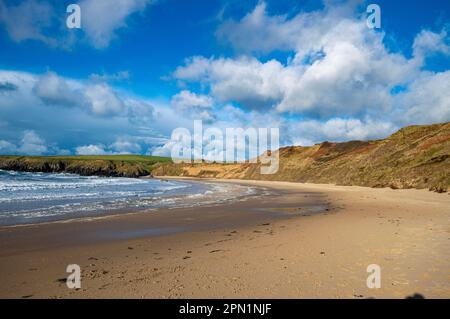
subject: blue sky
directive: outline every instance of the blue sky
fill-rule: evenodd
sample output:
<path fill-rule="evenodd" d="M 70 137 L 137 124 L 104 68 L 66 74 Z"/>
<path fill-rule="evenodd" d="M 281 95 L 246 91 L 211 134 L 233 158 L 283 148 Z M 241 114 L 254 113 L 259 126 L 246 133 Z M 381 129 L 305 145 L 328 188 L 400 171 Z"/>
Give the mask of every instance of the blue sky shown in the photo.
<path fill-rule="evenodd" d="M 308 145 L 326 140 L 337 141 L 382 138 L 405 125 L 450 121 L 450 2 L 441 0 L 419 1 L 286 1 L 117 0 L 44 1 L 36 0 L 8 1 L 0 0 L 0 154 L 79 154 L 130 153 L 169 155 L 171 146 L 170 135 L 175 127 L 192 127 L 193 119 L 202 119 L 206 125 L 221 127 L 280 127 L 281 145 Z M 67 4 L 81 4 L 82 29 L 68 29 L 65 24 Z M 366 11 L 368 3 L 377 3 L 381 9 L 382 28 L 378 30 L 366 28 Z"/>

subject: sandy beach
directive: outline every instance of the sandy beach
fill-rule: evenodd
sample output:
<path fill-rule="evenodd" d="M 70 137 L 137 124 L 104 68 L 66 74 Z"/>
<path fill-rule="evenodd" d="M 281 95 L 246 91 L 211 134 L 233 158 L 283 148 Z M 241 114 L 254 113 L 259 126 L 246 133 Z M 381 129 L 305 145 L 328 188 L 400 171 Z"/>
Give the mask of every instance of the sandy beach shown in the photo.
<path fill-rule="evenodd" d="M 167 209 L 145 213 L 122 214 L 106 217 L 24 226 L 0 228 L 0 298 L 287 298 L 403 298 L 417 293 L 426 298 L 450 298 L 450 196 L 422 190 L 400 190 L 294 183 L 226 180 L 217 182 L 250 185 L 270 190 L 269 194 L 235 203 L 193 208 Z M 67 264 L 79 264 L 82 272 L 82 288 L 77 290 L 68 289 L 65 282 Z M 375 263 L 381 267 L 381 289 L 369 289 L 366 284 L 367 266 Z"/>

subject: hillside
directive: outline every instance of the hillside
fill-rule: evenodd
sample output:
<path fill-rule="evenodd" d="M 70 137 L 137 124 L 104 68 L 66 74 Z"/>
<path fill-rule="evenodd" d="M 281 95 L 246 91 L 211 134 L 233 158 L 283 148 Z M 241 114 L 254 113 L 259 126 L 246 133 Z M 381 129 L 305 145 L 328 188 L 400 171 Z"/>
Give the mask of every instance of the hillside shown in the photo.
<path fill-rule="evenodd" d="M 112 176 L 129 177 L 136 177 L 150 175 L 156 163 L 166 163 L 171 162 L 170 158 L 150 156 L 126 155 L 103 155 L 101 156 L 0 156 L 0 169 L 33 172 L 45 172 L 72 173 L 82 175 Z"/>
<path fill-rule="evenodd" d="M 279 171 L 273 175 L 260 175 L 260 164 L 158 164 L 153 172 L 158 175 L 229 178 L 320 183 L 331 183 L 341 185 L 354 185 L 374 187 L 409 188 L 428 188 L 435 191 L 444 192 L 450 190 L 450 123 L 422 126 L 414 126 L 406 127 L 385 139 L 370 141 L 353 141 L 341 143 L 326 142 L 309 147 L 284 147 L 279 150 L 280 164 Z"/>

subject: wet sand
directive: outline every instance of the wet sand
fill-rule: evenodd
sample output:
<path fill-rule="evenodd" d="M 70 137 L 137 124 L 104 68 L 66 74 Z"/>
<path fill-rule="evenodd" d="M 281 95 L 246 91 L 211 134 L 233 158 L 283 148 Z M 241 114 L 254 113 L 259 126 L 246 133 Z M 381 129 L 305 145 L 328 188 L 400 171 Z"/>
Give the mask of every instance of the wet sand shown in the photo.
<path fill-rule="evenodd" d="M 236 203 L 205 207 L 160 210 L 151 212 L 117 215 L 105 218 L 27 226 L 0 228 L 0 297 L 15 298 L 122 298 L 126 297 L 141 298 L 364 298 L 372 297 L 403 298 L 418 293 L 427 298 L 450 298 L 450 196 L 421 190 L 399 190 L 274 182 L 220 181 L 227 183 L 238 183 L 269 188 L 272 194 Z M 68 289 L 64 282 L 67 264 L 79 264 L 82 271 L 82 287 L 78 290 Z M 367 267 L 370 263 L 381 266 L 381 289 L 370 289 L 366 287 Z"/>

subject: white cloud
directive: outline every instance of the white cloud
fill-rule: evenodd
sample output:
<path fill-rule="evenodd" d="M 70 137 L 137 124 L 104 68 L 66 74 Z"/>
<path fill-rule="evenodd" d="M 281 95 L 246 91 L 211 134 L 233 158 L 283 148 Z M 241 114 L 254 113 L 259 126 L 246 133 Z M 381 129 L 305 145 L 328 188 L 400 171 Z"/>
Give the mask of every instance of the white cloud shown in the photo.
<path fill-rule="evenodd" d="M 50 72 L 41 76 L 24 72 L 0 71 L 0 115 L 18 136 L 27 128 L 43 133 L 46 127 L 74 139 L 61 147 L 91 154 L 149 152 L 160 155 L 170 155 L 171 143 L 166 138 L 174 127 L 190 127 L 193 117 L 218 127 L 280 127 L 283 144 L 310 144 L 327 140 L 336 141 L 384 137 L 402 125 L 450 121 L 449 89 L 450 72 L 425 72 L 425 59 L 435 53 L 449 54 L 448 35 L 445 31 L 435 33 L 426 29 L 417 35 L 412 46 L 413 56 L 409 58 L 402 54 L 393 52 L 384 45 L 384 33 L 368 29 L 363 21 L 351 6 L 325 6 L 324 10 L 301 12 L 293 16 L 268 14 L 264 2 L 259 2 L 255 9 L 239 21 L 227 21 L 217 32 L 218 37 L 233 45 L 238 53 L 235 57 L 223 58 L 192 57 L 174 71 L 173 77 L 184 85 L 183 90 L 169 100 L 153 101 L 133 96 L 105 82 L 128 79 L 128 72 L 96 74 L 84 80 L 66 78 Z M 126 27 L 128 18 L 135 13 L 143 11 L 150 1 L 124 0 L 118 2 L 84 0 L 83 26 L 89 40 L 96 48 L 104 48 L 115 38 L 120 28 Z M 7 149 L 16 151 L 24 145 L 31 145 L 38 151 L 53 152 L 54 148 L 45 145 L 45 141 L 34 139 L 36 143 L 11 142 L 13 134 L 0 132 L 0 153 Z M 255 52 L 260 56 L 273 51 L 284 51 L 291 56 L 285 61 L 249 56 Z M 32 29 L 42 35 L 46 32 L 41 23 L 33 24 L 39 27 Z M 39 39 L 36 35 L 21 37 Z"/>
<path fill-rule="evenodd" d="M 124 91 L 119 91 L 104 83 L 93 83 L 89 80 L 77 80 L 60 76 L 52 72 L 40 75 L 25 72 L 9 71 L 0 70 L 0 83 L 4 84 L 6 90 L 0 91 L 0 129 L 0 138 L 3 142 L 0 153 L 4 154 L 13 152 L 17 153 L 21 143 L 17 139 L 25 129 L 43 133 L 50 142 L 45 154 L 66 154 L 68 149 L 74 149 L 78 146 L 96 145 L 101 142 L 109 146 L 108 152 L 146 152 L 155 145 L 159 145 L 166 135 L 170 133 L 174 126 L 185 125 L 186 118 L 179 118 L 167 102 L 163 103 L 151 101 L 137 96 L 133 96 Z M 21 151 L 30 150 L 34 153 L 45 151 L 44 144 L 39 146 L 35 143 L 34 152 L 31 147 L 23 147 Z M 129 136 L 127 144 L 116 137 L 125 135 Z"/>
<path fill-rule="evenodd" d="M 172 105 L 175 109 L 178 112 L 193 119 L 198 119 L 202 120 L 206 122 L 211 122 L 216 118 L 212 111 L 213 104 L 213 100 L 210 96 L 198 94 L 185 90 L 184 90 L 179 93 L 173 96 L 171 102 Z"/>
<path fill-rule="evenodd" d="M 15 71 L 4 70 L 0 70 L 0 83 L 8 83 L 9 86 L 12 86 L 16 89 L 9 91 L 18 94 L 22 92 L 27 91 L 27 92 L 32 91 L 36 83 L 36 78 L 33 74 L 25 72 Z"/>
<path fill-rule="evenodd" d="M 299 113 L 306 115 L 326 117 L 335 116 L 354 116 L 364 113 L 371 108 L 388 108 L 390 104 L 389 96 L 392 88 L 403 84 L 419 72 L 416 62 L 408 60 L 402 55 L 389 52 L 382 43 L 384 34 L 368 29 L 364 21 L 351 17 L 348 10 L 336 7 L 310 13 L 300 13 L 289 20 L 284 16 L 268 16 L 265 10 L 265 4 L 261 1 L 251 13 L 238 22 L 228 22 L 218 31 L 225 30 L 231 31 L 223 33 L 232 37 L 236 35 L 239 39 L 228 39 L 236 46 L 246 46 L 248 50 L 262 49 L 262 51 L 285 50 L 293 52 L 295 57 L 283 64 L 276 60 L 262 62 L 253 57 L 207 59 L 203 57 L 195 57 L 187 60 L 185 65 L 177 68 L 174 73 L 174 77 L 181 80 L 201 83 L 209 87 L 212 96 L 224 102 L 236 102 L 245 108 L 254 109 L 274 108 L 281 112 Z"/>
<path fill-rule="evenodd" d="M 436 53 L 450 54 L 450 45 L 446 43 L 448 35 L 446 31 L 442 30 L 439 34 L 428 30 L 423 30 L 415 37 L 413 45 L 413 56 L 417 59 L 419 64 L 422 64 L 424 59 L 428 55 Z"/>
<path fill-rule="evenodd" d="M 425 124 L 450 121 L 450 71 L 438 73 L 437 74 L 431 73 L 424 74 L 413 82 L 408 89 L 408 90 L 399 94 L 395 98 L 395 103 L 398 107 L 393 115 L 397 121 L 401 125 L 413 123 L 418 124 Z"/>
<path fill-rule="evenodd" d="M 141 99 L 131 98 L 127 98 L 124 102 L 127 108 L 127 115 L 130 123 L 139 127 L 152 127 L 155 122 L 155 113 L 154 115 L 155 110 L 154 106 L 149 102 Z"/>
<path fill-rule="evenodd" d="M 210 86 L 212 95 L 222 102 L 226 102 L 232 100 L 242 104 L 250 108 L 257 108 L 269 103 L 269 105 L 282 98 L 282 83 L 285 77 L 289 77 L 290 70 L 285 70 L 283 66 L 277 61 L 271 60 L 265 63 L 260 63 L 256 58 L 243 57 L 236 59 L 228 59 L 224 58 L 216 59 L 208 59 L 201 57 L 195 57 L 187 61 L 185 66 L 178 67 L 174 73 L 175 77 L 181 80 L 194 81 L 199 81 Z"/>
<path fill-rule="evenodd" d="M 19 146 L 17 149 L 17 152 L 22 154 L 35 155 L 40 155 L 44 154 L 48 152 L 48 149 L 45 141 L 35 132 L 31 130 L 27 131 L 25 131 L 23 137 Z"/>
<path fill-rule="evenodd" d="M 321 48 L 323 39 L 336 27 L 340 24 L 346 24 L 353 19 L 353 15 L 356 5 L 355 1 L 344 3 L 337 2 L 332 4 L 325 1 L 325 9 L 309 12 L 302 12 L 292 17 L 288 17 L 288 15 L 268 15 L 267 10 L 267 6 L 264 1 L 260 1 L 253 10 L 246 15 L 239 21 L 231 20 L 225 21 L 217 30 L 217 37 L 222 40 L 229 43 L 238 51 L 249 52 L 259 52 L 266 53 L 277 50 L 284 51 L 294 51 L 298 53 L 306 54 L 309 50 L 305 50 L 307 46 L 316 50 Z M 336 32 L 333 36 L 340 38 L 344 37 L 348 39 L 359 34 L 343 34 Z"/>
<path fill-rule="evenodd" d="M 77 155 L 102 155 L 109 154 L 109 153 L 105 151 L 105 147 L 104 146 L 100 144 L 96 145 L 90 144 L 92 145 L 88 145 L 82 146 L 77 147 L 75 151 Z"/>
<path fill-rule="evenodd" d="M 95 155 L 118 154 L 140 154 L 142 150 L 141 146 L 138 142 L 139 138 L 132 136 L 123 136 L 118 138 L 114 142 L 107 146 L 103 144 L 96 144 L 84 145 L 76 147 L 75 151 L 77 155 Z"/>
<path fill-rule="evenodd" d="M 178 142 L 169 140 L 169 141 L 160 146 L 155 147 L 152 151 L 151 155 L 156 156 L 167 157 L 171 157 L 172 148 L 176 146 Z"/>
<path fill-rule="evenodd" d="M 331 141 L 335 142 L 353 140 L 364 140 L 378 138 L 383 138 L 392 133 L 398 129 L 395 125 L 387 121 L 362 120 L 354 118 L 347 119 L 339 118 L 333 118 L 326 121 L 309 120 L 301 121 L 294 123 L 284 123 L 284 129 L 289 132 L 286 136 L 290 136 L 284 143 L 295 145 L 308 146 L 325 141 Z"/>
<path fill-rule="evenodd" d="M 292 17 L 284 16 L 271 16 L 267 13 L 265 2 L 260 2 L 255 9 L 239 21 L 227 21 L 218 29 L 218 36 L 232 44 L 236 49 L 246 52 L 258 51 L 265 53 L 278 50 L 290 52 L 293 56 L 284 64 L 274 59 L 263 62 L 254 57 L 240 56 L 233 58 L 208 58 L 197 56 L 186 60 L 185 65 L 178 67 L 173 74 L 175 78 L 186 83 L 198 83 L 209 90 L 209 95 L 223 103 L 235 102 L 245 109 L 262 111 L 275 110 L 283 114 L 298 114 L 305 119 L 319 119 L 323 122 L 333 118 L 353 118 L 398 123 L 396 118 L 386 119 L 394 114 L 399 107 L 399 99 L 392 93 L 396 88 L 403 87 L 415 90 L 426 81 L 432 86 L 439 84 L 432 77 L 443 78 L 439 73 L 428 73 L 422 70 L 424 63 L 423 58 L 435 52 L 449 53 L 447 32 L 443 31 L 439 34 L 428 31 L 423 31 L 417 35 L 413 45 L 414 56 L 410 59 L 399 53 L 392 52 L 384 45 L 384 33 L 372 30 L 367 27 L 364 19 L 360 19 L 355 13 L 353 4 L 340 6 L 325 4 L 325 9 L 312 12 L 301 12 Z M 446 97 L 443 90 L 430 88 L 429 92 L 440 101 Z M 446 112 L 436 112 L 434 119 L 446 120 Z M 405 112 L 410 115 L 409 122 L 413 122 L 414 114 Z M 428 79 L 420 81 L 426 74 Z"/>
<path fill-rule="evenodd" d="M 0 2 L 0 23 L 3 23 L 9 35 L 14 41 L 19 42 L 26 40 L 37 40 L 54 45 L 55 41 L 50 37 L 44 34 L 46 29 L 51 26 L 54 12 L 53 8 L 49 3 L 33 0 L 25 0 L 18 4 L 7 6 L 5 2 Z"/>
<path fill-rule="evenodd" d="M 94 114 L 102 116 L 119 114 L 124 108 L 124 103 L 108 85 L 104 84 L 95 84 L 97 85 L 88 86 L 85 91 L 86 98 L 89 102 L 90 109 Z"/>
<path fill-rule="evenodd" d="M 83 111 L 87 111 L 96 116 L 104 117 L 109 116 L 115 116 L 129 113 L 130 118 L 135 117 L 146 117 L 151 118 L 154 110 L 150 104 L 141 99 L 127 97 L 126 94 L 121 94 L 111 86 L 103 82 L 95 82 L 78 80 L 62 77 L 54 72 L 48 72 L 42 75 L 36 75 L 24 72 L 6 71 L 0 70 L 0 83 L 4 83 L 10 88 L 15 88 L 2 91 L 11 94 L 15 94 L 14 99 L 0 96 L 0 107 L 3 104 L 10 104 L 14 102 L 25 104 L 24 106 L 35 106 L 40 103 L 54 107 L 76 107 Z"/>
<path fill-rule="evenodd" d="M 213 101 L 211 97 L 203 95 L 196 94 L 186 90 L 184 90 L 172 97 L 172 104 L 176 107 L 183 109 L 189 109 L 190 107 L 209 108 L 213 107 Z"/>
<path fill-rule="evenodd" d="M 78 91 L 79 88 L 74 87 L 73 83 L 68 83 L 64 78 L 60 77 L 54 72 L 49 72 L 38 79 L 34 88 L 36 95 L 40 98 L 46 103 L 51 105 L 68 106 L 72 106 L 81 105 L 83 97 L 81 92 Z"/>
<path fill-rule="evenodd" d="M 22 133 L 22 137 L 20 141 L 16 144 L 10 142 L 5 140 L 0 140 L 0 154 L 5 154 L 12 155 L 17 154 L 36 155 L 40 155 L 48 153 L 50 151 L 54 151 L 54 149 L 50 150 L 46 143 L 44 139 L 39 136 L 35 131 L 31 130 L 27 130 Z"/>
<path fill-rule="evenodd" d="M 90 42 L 97 48 L 104 48 L 108 46 L 111 41 L 116 37 L 116 30 L 127 27 L 127 18 L 134 13 L 140 12 L 146 8 L 146 6 L 152 2 L 151 0 L 118 0 L 114 1 L 106 0 L 83 0 L 79 2 L 82 12 L 82 28 L 85 32 Z"/>
<path fill-rule="evenodd" d="M 65 150 L 61 150 L 56 147 L 47 144 L 44 138 L 43 138 L 33 130 L 26 130 L 21 133 L 22 137 L 19 141 L 15 142 L 8 141 L 4 140 L 0 140 L 0 154 L 15 155 L 19 154 L 22 155 L 37 155 L 56 154 L 60 154 L 65 152 Z"/>
<path fill-rule="evenodd" d="M 81 0 L 79 4 L 81 8 L 81 29 L 83 36 L 80 37 L 75 33 L 65 27 L 65 11 L 58 15 L 54 5 L 46 1 L 28 0 L 23 0 L 18 4 L 10 5 L 0 2 L 0 23 L 4 25 L 6 30 L 11 38 L 17 42 L 28 40 L 34 40 L 41 41 L 53 47 L 58 46 L 64 48 L 68 48 L 72 46 L 81 39 L 87 40 L 92 46 L 98 49 L 102 49 L 108 47 L 111 41 L 117 37 L 117 31 L 127 27 L 127 23 L 133 14 L 141 12 L 150 4 L 155 1 L 149 0 L 117 0 L 113 1 L 105 0 Z M 58 5 L 58 11 L 62 8 Z"/>
<path fill-rule="evenodd" d="M 142 149 L 140 145 L 137 142 L 133 141 L 133 138 L 119 137 L 114 143 L 110 145 L 110 148 L 114 150 L 115 153 L 124 154 L 135 154 L 140 153 Z"/>

